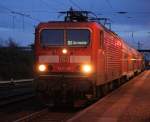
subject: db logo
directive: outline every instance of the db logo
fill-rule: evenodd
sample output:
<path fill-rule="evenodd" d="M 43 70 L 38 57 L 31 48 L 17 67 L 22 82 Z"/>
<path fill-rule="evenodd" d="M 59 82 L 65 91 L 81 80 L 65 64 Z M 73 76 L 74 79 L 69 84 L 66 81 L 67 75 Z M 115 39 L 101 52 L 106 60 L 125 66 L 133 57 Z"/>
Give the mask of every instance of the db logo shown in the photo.
<path fill-rule="evenodd" d="M 60 61 L 61 63 L 65 63 L 69 62 L 69 57 L 65 55 L 64 56 L 60 56 Z"/>

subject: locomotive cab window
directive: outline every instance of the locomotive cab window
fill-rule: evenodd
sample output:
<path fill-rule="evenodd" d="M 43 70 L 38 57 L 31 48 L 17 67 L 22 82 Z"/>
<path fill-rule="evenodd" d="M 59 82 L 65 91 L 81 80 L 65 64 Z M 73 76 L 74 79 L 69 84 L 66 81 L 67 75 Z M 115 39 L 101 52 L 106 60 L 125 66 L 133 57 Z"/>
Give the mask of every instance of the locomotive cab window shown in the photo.
<path fill-rule="evenodd" d="M 87 29 L 69 29 L 66 31 L 67 37 L 67 45 L 70 46 L 85 46 L 89 44 L 90 40 L 90 31 Z"/>
<path fill-rule="evenodd" d="M 40 37 L 41 41 L 41 45 L 44 46 L 53 46 L 57 45 L 55 46 L 64 45 L 64 30 L 62 29 L 44 29 L 46 30 L 42 30 L 41 35 L 41 39 Z"/>
<path fill-rule="evenodd" d="M 103 45 L 104 41 L 104 32 L 102 31 L 100 31 L 100 48 L 103 48 L 104 44 Z"/>

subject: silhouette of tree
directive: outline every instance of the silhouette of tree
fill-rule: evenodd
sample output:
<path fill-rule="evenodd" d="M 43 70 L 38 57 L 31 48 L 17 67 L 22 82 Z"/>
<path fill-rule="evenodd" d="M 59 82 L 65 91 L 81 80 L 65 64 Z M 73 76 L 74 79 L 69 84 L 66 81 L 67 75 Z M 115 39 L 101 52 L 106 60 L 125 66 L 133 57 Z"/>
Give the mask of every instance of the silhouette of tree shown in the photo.
<path fill-rule="evenodd" d="M 11 78 L 18 79 L 27 78 L 31 78 L 33 75 L 32 71 L 33 63 L 33 53 L 31 49 L 31 51 L 22 49 L 23 48 L 19 48 L 19 45 L 11 38 L 7 39 L 9 40 L 5 40 L 5 46 L 2 45 L 0 48 L 0 79 L 3 80 L 10 80 Z"/>

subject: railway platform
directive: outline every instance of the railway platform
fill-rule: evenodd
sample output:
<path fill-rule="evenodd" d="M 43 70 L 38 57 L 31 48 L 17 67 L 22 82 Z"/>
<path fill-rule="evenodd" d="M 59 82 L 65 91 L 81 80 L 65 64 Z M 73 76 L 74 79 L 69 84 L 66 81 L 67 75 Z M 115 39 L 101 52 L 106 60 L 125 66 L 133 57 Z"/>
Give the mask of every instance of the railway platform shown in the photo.
<path fill-rule="evenodd" d="M 67 121 L 70 122 L 150 122 L 150 70 L 146 70 L 128 82 L 124 84 L 120 87 L 114 91 L 109 94 L 105 97 L 99 100 L 99 101 L 80 112 L 75 116 Z"/>

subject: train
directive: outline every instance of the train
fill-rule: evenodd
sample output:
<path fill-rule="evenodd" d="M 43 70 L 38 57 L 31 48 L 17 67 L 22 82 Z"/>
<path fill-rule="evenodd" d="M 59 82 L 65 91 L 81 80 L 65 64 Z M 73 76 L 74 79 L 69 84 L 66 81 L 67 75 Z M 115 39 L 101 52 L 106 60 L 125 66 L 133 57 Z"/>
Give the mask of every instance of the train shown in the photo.
<path fill-rule="evenodd" d="M 144 70 L 144 64 L 143 55 L 141 54 L 135 49 L 130 46 L 120 37 L 114 32 L 107 28 L 103 25 L 95 20 L 89 20 L 87 11 L 80 11 L 70 10 L 62 13 L 66 14 L 64 21 L 57 21 L 43 22 L 39 23 L 35 30 L 35 48 L 34 52 L 35 56 L 35 64 L 34 66 L 35 78 L 34 82 L 36 91 L 38 97 L 45 102 L 45 104 L 53 106 L 54 105 L 66 104 L 70 105 L 77 106 L 87 101 L 98 99 L 114 89 L 119 86 L 126 81 Z"/>

